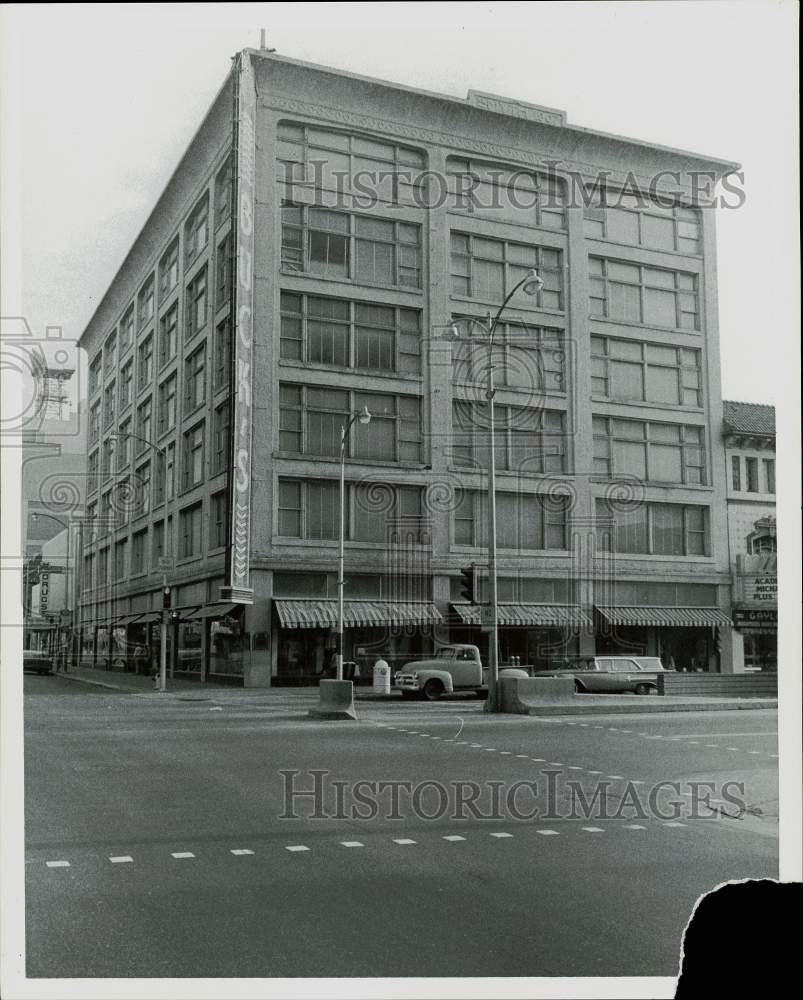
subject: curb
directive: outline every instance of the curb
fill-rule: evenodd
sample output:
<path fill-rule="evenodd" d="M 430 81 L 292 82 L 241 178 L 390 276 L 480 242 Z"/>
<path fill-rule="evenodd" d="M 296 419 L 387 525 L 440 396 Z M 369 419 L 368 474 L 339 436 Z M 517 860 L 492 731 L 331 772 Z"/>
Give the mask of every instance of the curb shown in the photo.
<path fill-rule="evenodd" d="M 691 712 L 706 712 L 769 709 L 777 709 L 779 703 L 774 699 L 751 700 L 734 698 L 732 702 L 690 703 L 679 703 L 659 704 L 645 699 L 645 705 L 636 705 L 631 703 L 582 705 L 561 705 L 557 704 L 532 707 L 525 713 L 506 712 L 493 714 L 505 714 L 535 716 L 648 714 Z"/>

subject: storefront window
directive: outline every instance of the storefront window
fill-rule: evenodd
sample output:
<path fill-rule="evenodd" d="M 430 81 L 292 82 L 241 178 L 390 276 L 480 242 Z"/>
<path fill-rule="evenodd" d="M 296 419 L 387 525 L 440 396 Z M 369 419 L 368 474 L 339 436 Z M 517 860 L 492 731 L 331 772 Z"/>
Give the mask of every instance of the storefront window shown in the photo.
<path fill-rule="evenodd" d="M 209 627 L 209 673 L 220 676 L 243 676 L 245 655 L 247 640 L 242 627 L 241 611 L 235 611 L 231 614 L 211 621 Z"/>

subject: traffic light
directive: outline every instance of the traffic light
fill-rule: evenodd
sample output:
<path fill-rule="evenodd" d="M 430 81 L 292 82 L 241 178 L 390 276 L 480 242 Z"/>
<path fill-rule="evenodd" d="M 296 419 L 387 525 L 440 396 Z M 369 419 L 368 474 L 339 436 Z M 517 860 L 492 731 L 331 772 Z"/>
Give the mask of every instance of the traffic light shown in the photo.
<path fill-rule="evenodd" d="M 163 591 L 163 610 L 171 610 L 171 587 L 165 587 Z"/>
<path fill-rule="evenodd" d="M 474 603 L 475 599 L 475 563 L 460 569 L 460 597 L 470 603 Z"/>

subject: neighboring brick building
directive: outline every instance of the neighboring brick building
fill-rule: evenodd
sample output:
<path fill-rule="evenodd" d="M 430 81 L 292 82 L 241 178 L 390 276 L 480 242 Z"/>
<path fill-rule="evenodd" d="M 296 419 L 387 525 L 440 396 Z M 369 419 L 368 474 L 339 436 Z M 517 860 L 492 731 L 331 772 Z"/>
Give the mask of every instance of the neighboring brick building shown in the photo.
<path fill-rule="evenodd" d="M 777 671 L 777 566 L 775 446 L 775 409 L 768 405 L 723 401 L 723 435 L 728 473 L 727 501 L 729 546 L 733 579 L 734 670 Z"/>
<path fill-rule="evenodd" d="M 108 628 L 118 641 L 154 643 L 161 599 L 160 559 L 170 558 L 176 668 L 204 677 L 256 685 L 314 681 L 332 656 L 336 590 L 340 426 L 352 411 L 367 405 L 373 421 L 353 427 L 347 449 L 346 658 L 407 657 L 446 637 L 482 640 L 478 607 L 459 600 L 459 569 L 486 561 L 482 345 L 469 343 L 470 321 L 495 310 L 532 266 L 545 282 L 537 297 L 515 296 L 496 340 L 500 654 L 545 666 L 554 656 L 603 649 L 642 650 L 702 669 L 732 670 L 730 604 L 713 212 L 692 207 L 691 170 L 724 177 L 738 165 L 572 126 L 559 111 L 474 92 L 459 100 L 246 49 L 234 67 L 81 338 L 90 362 L 88 513 L 99 529 L 85 535 L 83 610 L 85 648 L 108 647 Z M 634 197 L 655 182 L 664 202 Z M 460 324 L 461 341 L 445 336 L 452 322 Z M 604 173 L 607 197 L 592 191 Z"/>

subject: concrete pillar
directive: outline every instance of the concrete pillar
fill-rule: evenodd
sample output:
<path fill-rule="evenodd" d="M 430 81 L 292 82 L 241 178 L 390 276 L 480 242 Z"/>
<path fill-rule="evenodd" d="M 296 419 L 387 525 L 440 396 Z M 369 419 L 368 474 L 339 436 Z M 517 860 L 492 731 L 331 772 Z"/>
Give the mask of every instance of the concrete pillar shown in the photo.
<path fill-rule="evenodd" d="M 719 629 L 720 647 L 720 672 L 725 673 L 744 673 L 744 638 L 742 633 L 735 628 L 723 627 Z"/>

